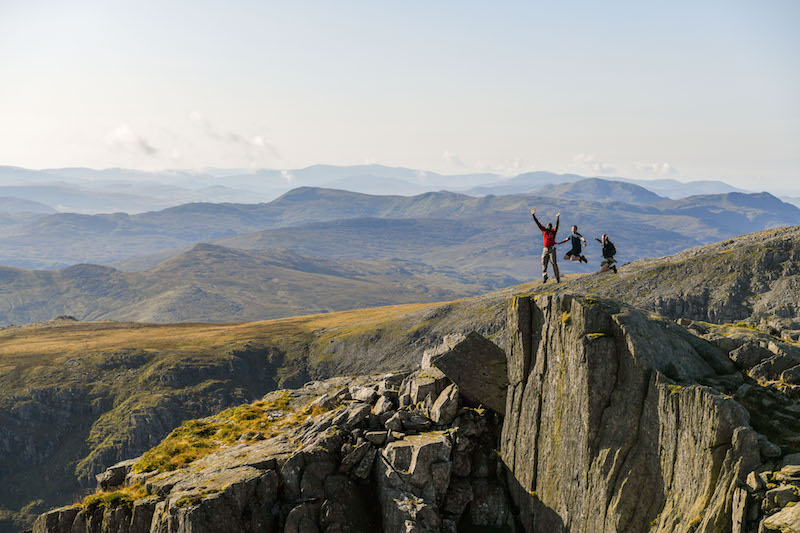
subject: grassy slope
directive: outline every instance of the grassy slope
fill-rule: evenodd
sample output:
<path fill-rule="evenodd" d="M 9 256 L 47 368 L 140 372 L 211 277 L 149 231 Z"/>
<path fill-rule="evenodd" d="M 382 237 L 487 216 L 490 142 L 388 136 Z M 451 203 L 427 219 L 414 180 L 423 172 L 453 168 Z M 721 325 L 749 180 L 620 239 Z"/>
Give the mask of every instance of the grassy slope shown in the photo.
<path fill-rule="evenodd" d="M 11 472 L 0 477 L 0 507 L 18 511 L 38 497 L 45 501 L 35 510 L 76 500 L 93 482 L 93 475 L 113 463 L 151 448 L 183 420 L 206 416 L 255 399 L 281 386 L 301 386 L 307 379 L 399 369 L 417 364 L 422 352 L 450 332 L 478 330 L 500 342 L 506 297 L 521 287 L 480 297 L 442 303 L 401 305 L 256 322 L 228 324 L 172 324 L 164 325 L 105 322 L 81 323 L 66 321 L 0 329 L 0 422 L 5 434 L 0 443 L 7 453 L 0 455 L 0 472 Z"/>
<path fill-rule="evenodd" d="M 438 301 L 476 294 L 513 283 L 514 279 L 477 272 L 458 272 L 444 267 L 436 269 L 421 264 L 398 260 L 347 261 L 305 258 L 286 251 L 241 251 L 210 245 L 200 245 L 144 273 L 127 273 L 96 265 L 78 265 L 59 271 L 28 271 L 20 269 L 0 268 L 0 323 L 24 323 L 66 315 L 89 320 L 105 319 L 151 322 L 254 320 L 401 303 Z"/>
<path fill-rule="evenodd" d="M 800 327 L 800 225 L 748 234 L 711 245 L 690 249 L 664 258 L 640 260 L 622 267 L 619 276 L 608 274 L 595 274 L 582 276 L 565 285 L 564 289 L 582 293 L 591 293 L 621 299 L 643 309 L 647 309 L 672 318 L 683 317 L 720 323 L 750 319 L 755 322 L 764 321 L 787 327 Z"/>
<path fill-rule="evenodd" d="M 153 446 L 183 420 L 200 417 L 254 399 L 277 387 L 302 384 L 307 379 L 401 369 L 418 363 L 421 352 L 449 332 L 478 330 L 503 345 L 504 306 L 510 295 L 524 292 L 545 293 L 555 290 L 609 295 L 653 309 L 659 300 L 681 297 L 688 301 L 699 295 L 728 293 L 739 284 L 738 268 L 755 283 L 744 288 L 752 309 L 777 309 L 785 305 L 785 292 L 772 286 L 797 278 L 800 227 L 756 233 L 658 260 L 645 260 L 625 266 L 619 274 L 566 275 L 561 284 L 526 284 L 478 297 L 442 303 L 403 305 L 239 324 L 176 324 L 64 323 L 2 329 L 0 335 L 0 418 L 13 453 L 16 435 L 38 435 L 42 438 L 26 445 L 41 453 L 29 461 L 3 465 L 17 473 L 0 480 L 0 487 L 22 486 L 23 492 L 14 496 L 0 488 L 0 500 L 17 510 L 41 493 L 41 477 L 47 471 L 51 481 L 46 504 L 53 505 L 76 498 L 75 476 L 88 476 L 118 459 L 131 457 Z M 46 411 L 53 402 L 75 406 L 74 412 L 56 411 L 67 423 L 63 426 L 37 414 Z M 137 439 L 137 429 L 145 428 L 147 439 Z M 796 302 L 796 291 L 787 295 Z"/>

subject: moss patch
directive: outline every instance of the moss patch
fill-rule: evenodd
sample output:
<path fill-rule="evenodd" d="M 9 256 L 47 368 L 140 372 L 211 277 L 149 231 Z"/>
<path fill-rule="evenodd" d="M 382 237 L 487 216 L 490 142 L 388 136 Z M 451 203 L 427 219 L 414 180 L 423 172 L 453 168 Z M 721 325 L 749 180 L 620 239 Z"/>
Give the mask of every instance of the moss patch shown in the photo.
<path fill-rule="evenodd" d="M 285 392 L 270 402 L 262 401 L 238 406 L 222 412 L 217 415 L 203 419 L 187 421 L 173 431 L 157 446 L 144 453 L 140 461 L 133 466 L 135 472 L 170 471 L 185 467 L 193 462 L 237 441 L 244 436 L 255 439 L 272 437 L 277 431 L 299 424 L 298 416 L 291 416 L 289 408 L 291 397 L 289 391 Z"/>

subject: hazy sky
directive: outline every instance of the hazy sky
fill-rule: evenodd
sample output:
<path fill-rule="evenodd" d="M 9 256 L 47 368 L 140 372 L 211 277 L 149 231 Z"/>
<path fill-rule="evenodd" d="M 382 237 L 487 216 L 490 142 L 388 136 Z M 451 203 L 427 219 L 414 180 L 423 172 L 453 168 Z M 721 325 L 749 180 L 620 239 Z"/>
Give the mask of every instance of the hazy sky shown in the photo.
<path fill-rule="evenodd" d="M 721 178 L 742 186 L 754 179 L 777 186 L 796 183 L 800 166 L 800 4 L 797 0 L 523 2 L 243 1 L 0 1 L 0 163 L 38 168 L 68 166 L 157 168 L 238 167 L 294 168 L 315 163 L 350 164 L 372 162 L 453 172 L 488 171 L 511 173 L 533 169 L 638 177 Z"/>

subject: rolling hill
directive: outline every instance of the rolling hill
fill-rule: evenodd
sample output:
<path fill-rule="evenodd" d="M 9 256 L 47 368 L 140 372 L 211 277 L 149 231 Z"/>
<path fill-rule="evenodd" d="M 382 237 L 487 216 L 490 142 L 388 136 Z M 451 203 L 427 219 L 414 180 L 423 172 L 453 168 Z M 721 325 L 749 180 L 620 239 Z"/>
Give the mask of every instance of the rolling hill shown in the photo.
<path fill-rule="evenodd" d="M 0 324 L 24 323 L 67 315 L 90 320 L 123 320 L 149 322 L 212 321 L 222 322 L 265 319 L 304 314 L 413 302 L 428 302 L 477 294 L 513 283 L 513 278 L 482 273 L 437 269 L 422 264 L 401 260 L 346 261 L 303 257 L 287 251 L 275 250 L 243 251 L 207 244 L 202 244 L 143 273 L 127 273 L 103 266 L 83 264 L 56 271 L 34 271 L 12 268 L 0 268 Z"/>
<path fill-rule="evenodd" d="M 664 198 L 639 185 L 617 181 L 613 181 L 596 178 L 588 178 L 573 182 L 561 184 L 550 184 L 536 190 L 532 193 L 540 196 L 564 198 L 598 202 L 621 202 L 631 204 L 648 204 L 663 200 Z"/>
<path fill-rule="evenodd" d="M 505 334 L 509 298 L 538 302 L 541 308 L 570 294 L 590 294 L 582 300 L 588 308 L 603 307 L 593 295 L 605 293 L 672 318 L 743 320 L 748 323 L 717 326 L 709 323 L 692 324 L 693 331 L 708 331 L 702 340 L 675 325 L 655 320 L 681 335 L 668 349 L 683 349 L 688 338 L 697 349 L 718 350 L 706 342 L 774 344 L 780 350 L 797 349 L 778 338 L 800 328 L 797 305 L 800 226 L 746 235 L 663 258 L 638 261 L 622 268 L 619 274 L 571 275 L 559 285 L 532 283 L 458 301 L 394 306 L 236 324 L 152 324 L 64 320 L 0 329 L 0 421 L 4 429 L 0 492 L 0 527 L 27 523 L 45 507 L 75 501 L 82 490 L 95 485 L 93 475 L 119 460 L 130 458 L 155 445 L 183 420 L 211 415 L 229 407 L 254 400 L 276 387 L 299 387 L 311 379 L 408 369 L 417 364 L 423 351 L 451 333 L 476 331 L 509 349 L 516 339 Z M 742 401 L 754 412 L 753 423 L 791 452 L 800 445 L 795 435 L 758 414 L 768 398 L 779 398 L 778 391 L 747 377 L 750 392 L 764 390 Z M 703 383 L 733 395 L 740 382 L 727 375 Z M 330 265 L 287 256 L 295 267 L 322 274 Z M 676 383 L 664 394 L 668 405 L 696 388 Z M 566 330 L 578 319 L 555 309 L 551 323 Z M 603 334 L 569 330 L 581 343 L 602 342 Z M 643 315 L 628 326 L 645 340 L 650 329 Z M 784 396 L 794 393 L 782 383 L 781 405 L 792 405 Z M 211 246 L 199 252 L 221 254 L 225 251 Z M 279 262 L 277 257 L 261 257 L 262 262 Z M 177 265 L 166 263 L 161 276 Z M 770 330 L 775 336 L 757 330 L 757 326 Z"/>
<path fill-rule="evenodd" d="M 537 236 L 528 211 L 534 205 L 546 218 L 561 210 L 565 228 L 576 223 L 585 234 L 612 232 L 623 259 L 661 255 L 744 232 L 800 223 L 800 210 L 767 194 L 712 195 L 676 201 L 665 200 L 652 204 L 601 203 L 528 195 L 474 197 L 448 192 L 427 193 L 416 196 L 374 196 L 337 190 L 302 187 L 266 204 L 220 204 L 198 203 L 134 215 L 122 213 L 99 215 L 54 214 L 20 226 L 0 239 L 0 264 L 29 268 L 58 268 L 78 263 L 113 263 L 133 257 L 180 249 L 200 241 L 206 242 L 261 231 L 348 219 L 443 219 L 461 224 L 461 229 L 453 231 L 444 246 L 434 246 L 418 234 L 406 235 L 407 246 L 420 242 L 402 258 L 455 268 L 483 269 L 525 279 L 531 275 L 531 263 L 536 261 Z M 346 224 L 340 237 L 328 231 L 318 248 L 324 250 L 332 239 L 339 242 L 342 255 L 367 248 L 377 252 L 360 234 L 365 231 L 377 237 L 373 230 Z M 267 233 L 262 249 L 281 246 L 267 244 L 272 234 Z M 302 252 L 312 256 L 325 255 L 308 249 Z M 403 240 L 396 230 L 386 229 L 390 233 Z M 431 224 L 420 222 L 421 227 L 431 228 Z M 161 253 L 160 260 L 171 255 Z"/>
<path fill-rule="evenodd" d="M 510 178 L 476 186 L 466 190 L 466 194 L 477 195 L 501 195 L 530 193 L 545 186 L 554 185 L 563 185 L 583 180 L 588 178 L 575 174 L 559 174 L 543 171 L 527 172 Z M 722 194 L 732 192 L 747 192 L 721 181 L 715 180 L 700 180 L 684 182 L 673 179 L 656 179 L 648 180 L 617 177 L 610 177 L 604 178 L 594 177 L 590 179 L 602 179 L 606 181 L 623 182 L 637 185 L 647 189 L 652 192 L 664 197 L 676 199 L 697 195 L 710 194 Z"/>

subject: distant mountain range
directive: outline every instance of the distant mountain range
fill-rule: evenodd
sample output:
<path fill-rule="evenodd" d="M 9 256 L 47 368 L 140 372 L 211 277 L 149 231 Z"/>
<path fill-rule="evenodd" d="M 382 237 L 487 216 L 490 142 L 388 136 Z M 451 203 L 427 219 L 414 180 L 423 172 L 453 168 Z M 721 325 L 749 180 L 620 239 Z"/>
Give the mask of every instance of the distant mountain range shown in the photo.
<path fill-rule="evenodd" d="M 281 170 L 271 169 L 218 169 L 146 171 L 116 168 L 103 169 L 69 168 L 35 170 L 0 165 L 0 196 L 13 196 L 47 205 L 59 211 L 88 214 L 122 212 L 133 214 L 197 202 L 220 202 L 247 203 L 268 202 L 295 188 L 303 186 L 340 189 L 369 194 L 414 196 L 428 192 L 445 190 L 477 196 L 530 193 L 545 186 L 570 183 L 583 180 L 586 176 L 538 171 L 521 174 L 510 178 L 490 173 L 446 175 L 424 170 L 371 164 L 348 166 L 316 165 L 300 169 Z M 730 192 L 746 192 L 719 181 L 680 181 L 672 179 L 640 180 L 619 177 L 611 178 L 605 177 L 606 181 L 625 182 L 640 186 L 661 196 L 675 199 L 701 194 L 718 194 Z"/>
<path fill-rule="evenodd" d="M 535 205 L 544 219 L 554 219 L 555 212 L 562 211 L 562 236 L 575 224 L 589 237 L 607 232 L 613 235 L 623 260 L 664 254 L 749 231 L 800 223 L 800 209 L 766 193 L 711 195 L 643 204 L 586 201 L 530 195 L 473 197 L 446 191 L 413 196 L 375 196 L 337 190 L 303 187 L 294 190 L 267 204 L 188 204 L 159 211 L 130 215 L 122 213 L 96 215 L 56 214 L 7 228 L 0 240 L 0 264 L 29 268 L 60 268 L 78 263 L 115 263 L 143 255 L 157 254 L 159 260 L 176 255 L 194 243 L 213 241 L 224 246 L 245 246 L 256 249 L 285 248 L 314 257 L 333 257 L 349 259 L 389 259 L 396 256 L 441 267 L 479 269 L 525 279 L 535 273 L 540 236 L 530 219 L 529 209 Z M 243 238 L 239 236 L 266 230 L 276 230 L 261 237 Z M 370 219 L 404 220 L 374 226 Z M 576 185 L 572 195 L 582 196 Z"/>
<path fill-rule="evenodd" d="M 53 212 L 65 201 L 91 207 L 93 202 L 148 201 L 129 180 L 155 184 L 156 174 L 124 170 L 57 169 L 42 172 L 4 167 L 0 169 L 0 187 L 15 194 L 0 198 L 0 264 L 9 266 L 0 270 L 0 322 L 27 322 L 69 313 L 78 317 L 152 321 L 251 320 L 367 306 L 462 297 L 540 277 L 541 234 L 530 219 L 530 208 L 536 207 L 542 221 L 555 221 L 555 213 L 562 212 L 559 239 L 567 236 L 573 224 L 589 240 L 587 265 L 561 261 L 562 273 L 595 271 L 600 259 L 599 246 L 592 238 L 608 232 L 617 246 L 619 263 L 668 254 L 757 230 L 800 224 L 800 209 L 767 193 L 724 192 L 670 199 L 634 182 L 537 172 L 502 181 L 503 187 L 539 186 L 532 192 L 479 196 L 446 190 L 413 195 L 375 195 L 322 187 L 297 187 L 266 203 L 196 202 L 138 213 L 113 212 L 100 214 Z M 319 165 L 296 172 L 304 181 L 354 183 L 378 189 L 390 181 L 401 190 L 409 184 L 415 187 L 454 177 L 381 166 L 333 167 Z M 214 180 L 225 180 L 224 192 L 239 191 L 256 176 L 264 191 L 278 182 L 284 186 L 298 177 L 275 171 L 248 173 L 213 169 L 203 174 L 172 172 L 170 183 L 153 185 L 148 190 L 173 200 L 188 191 L 199 194 L 217 187 Z M 461 185 L 472 188 L 492 178 L 491 174 L 460 175 Z M 714 181 L 681 185 L 698 189 L 731 188 Z M 23 197 L 32 189 L 49 194 L 45 203 Z M 48 180 L 82 180 L 80 187 Z M 26 179 L 27 185 L 8 184 L 11 179 Z M 660 180 L 665 189 L 679 182 Z"/>
<path fill-rule="evenodd" d="M 577 181 L 559 184 L 550 184 L 537 189 L 533 193 L 542 196 L 601 202 L 621 202 L 633 204 L 646 204 L 664 200 L 665 198 L 639 185 L 618 181 L 613 181 L 597 178 L 588 178 Z"/>
<path fill-rule="evenodd" d="M 472 195 L 498 195 L 527 193 L 538 190 L 545 186 L 560 185 L 582 181 L 587 177 L 574 174 L 559 174 L 541 171 L 521 174 L 512 178 L 471 188 L 463 192 Z M 618 177 L 593 179 L 609 182 L 621 182 L 632 183 L 664 197 L 671 198 L 681 198 L 701 194 L 719 194 L 733 192 L 748 192 L 721 181 L 707 180 L 683 182 L 673 179 L 640 180 Z"/>
<path fill-rule="evenodd" d="M 16 197 L 2 196 L 0 199 L 0 213 L 6 214 L 19 213 L 26 213 L 49 214 L 55 213 L 58 211 L 48 205 L 38 202 Z"/>

